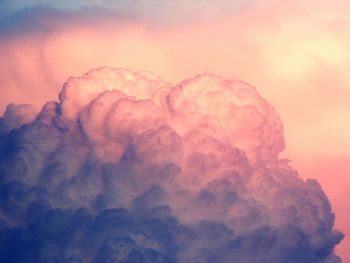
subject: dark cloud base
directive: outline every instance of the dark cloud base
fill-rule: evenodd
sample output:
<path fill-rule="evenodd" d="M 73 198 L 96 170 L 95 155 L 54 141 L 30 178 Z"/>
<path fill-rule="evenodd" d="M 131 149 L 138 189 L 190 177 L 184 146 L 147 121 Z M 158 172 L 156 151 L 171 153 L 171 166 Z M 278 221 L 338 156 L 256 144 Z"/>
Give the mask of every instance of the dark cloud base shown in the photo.
<path fill-rule="evenodd" d="M 39 204 L 36 205 L 36 221 L 24 228 L 9 228 L 2 224 L 0 262 L 129 262 L 147 262 L 151 263 L 162 262 L 256 262 L 284 262 L 324 262 L 324 257 L 331 252 L 329 246 L 317 251 L 313 251 L 307 237 L 303 231 L 292 225 L 287 225 L 276 228 L 267 226 L 256 230 L 248 235 L 242 236 L 236 235 L 224 225 L 216 222 L 201 222 L 195 225 L 183 225 L 172 215 L 169 207 L 162 206 L 147 210 L 142 213 L 133 212 L 123 209 L 111 209 L 105 210 L 93 218 L 86 209 L 68 210 L 57 209 L 53 210 L 47 210 Z M 339 262 L 335 257 L 327 262 Z"/>

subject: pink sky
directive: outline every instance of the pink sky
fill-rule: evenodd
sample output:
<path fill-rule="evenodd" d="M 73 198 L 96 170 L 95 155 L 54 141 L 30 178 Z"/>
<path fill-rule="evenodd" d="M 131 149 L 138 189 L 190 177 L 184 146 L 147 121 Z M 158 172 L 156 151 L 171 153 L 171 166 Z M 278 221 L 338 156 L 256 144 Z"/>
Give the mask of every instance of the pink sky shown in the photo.
<path fill-rule="evenodd" d="M 212 72 L 227 77 L 236 76 L 257 87 L 260 93 L 277 109 L 285 126 L 286 150 L 282 157 L 288 158 L 303 178 L 314 178 L 319 181 L 329 198 L 336 214 L 336 227 L 347 235 L 337 250 L 345 262 L 350 262 L 350 229 L 348 225 L 350 206 L 348 202 L 350 151 L 350 76 L 350 20 L 348 16 L 350 5 L 347 1 L 310 1 L 306 4 L 300 1 L 257 1 L 238 12 L 206 18 L 172 22 L 164 25 L 160 20 L 149 22 L 137 19 L 126 21 L 101 14 L 90 24 L 82 14 L 70 15 L 63 22 L 59 15 L 54 16 L 44 14 L 38 18 L 30 16 L 24 19 L 39 25 L 21 31 L 15 26 L 0 38 L 0 54 L 2 59 L 0 71 L 0 112 L 9 102 L 32 103 L 39 108 L 46 100 L 55 100 L 64 81 L 70 76 L 78 76 L 92 68 L 105 65 L 151 71 L 174 83 L 202 72 Z"/>

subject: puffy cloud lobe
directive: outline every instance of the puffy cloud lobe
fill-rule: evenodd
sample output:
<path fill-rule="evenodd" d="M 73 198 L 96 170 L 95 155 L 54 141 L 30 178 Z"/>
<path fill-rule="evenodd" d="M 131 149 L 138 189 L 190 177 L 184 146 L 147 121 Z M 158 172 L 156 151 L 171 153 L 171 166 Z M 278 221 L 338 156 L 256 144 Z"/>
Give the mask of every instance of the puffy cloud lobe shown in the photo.
<path fill-rule="evenodd" d="M 90 71 L 80 78 L 71 78 L 65 84 L 57 102 L 48 102 L 36 116 L 29 106 L 10 106 L 1 121 L 0 153 L 1 191 L 0 199 L 1 261 L 10 262 L 117 262 L 341 262 L 333 253 L 334 246 L 342 240 L 342 234 L 333 230 L 334 218 L 329 202 L 316 181 L 302 181 L 287 162 L 277 157 L 284 147 L 282 124 L 274 109 L 248 84 L 236 79 L 227 80 L 211 74 L 202 74 L 174 86 L 151 74 L 123 69 L 102 68 Z"/>
<path fill-rule="evenodd" d="M 8 132 L 9 131 L 20 127 L 24 124 L 28 124 L 35 120 L 37 113 L 33 106 L 29 104 L 25 104 L 17 105 L 11 103 L 11 104 L 8 105 L 4 114 L 3 119 L 0 124 L 0 129 L 4 129 L 3 130 Z"/>

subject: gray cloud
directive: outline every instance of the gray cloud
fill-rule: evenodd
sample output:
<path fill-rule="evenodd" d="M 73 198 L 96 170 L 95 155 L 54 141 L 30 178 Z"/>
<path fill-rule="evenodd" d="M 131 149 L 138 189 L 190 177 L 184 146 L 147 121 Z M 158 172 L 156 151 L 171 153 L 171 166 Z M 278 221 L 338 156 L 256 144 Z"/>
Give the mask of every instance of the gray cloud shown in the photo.
<path fill-rule="evenodd" d="M 169 28 L 194 22 L 212 21 L 213 19 L 235 14 L 244 11 L 245 9 L 254 5 L 254 1 L 221 1 L 209 0 L 199 1 L 171 0 L 160 1 L 154 0 L 106 0 L 96 1 L 92 0 L 86 1 L 42 1 L 38 0 L 26 1 L 16 1 L 0 0 L 0 26 L 1 38 L 6 38 L 10 35 L 15 35 L 19 33 L 38 32 L 46 34 L 60 26 L 64 25 L 71 26 L 77 23 L 81 25 L 95 25 L 103 21 L 112 21 L 116 24 L 122 24 L 126 22 L 141 22 L 146 25 L 153 28 Z"/>

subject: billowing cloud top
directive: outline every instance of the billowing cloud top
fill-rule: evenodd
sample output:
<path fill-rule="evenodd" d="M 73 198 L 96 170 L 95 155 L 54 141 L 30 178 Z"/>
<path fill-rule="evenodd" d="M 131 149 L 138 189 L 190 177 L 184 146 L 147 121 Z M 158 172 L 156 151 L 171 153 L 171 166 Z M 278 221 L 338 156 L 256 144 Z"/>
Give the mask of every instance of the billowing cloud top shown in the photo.
<path fill-rule="evenodd" d="M 333 253 L 334 246 L 342 240 L 342 234 L 333 230 L 334 216 L 327 198 L 315 180 L 303 181 L 287 162 L 277 157 L 284 147 L 282 124 L 273 107 L 258 94 L 254 87 L 238 79 L 226 79 L 210 74 L 202 74 L 173 85 L 149 73 L 104 67 L 91 71 L 79 78 L 70 78 L 65 84 L 59 96 L 59 102 L 48 102 L 37 115 L 29 105 L 9 105 L 0 123 L 0 193 L 1 228 L 0 262 L 309 262 L 341 262 Z"/>

